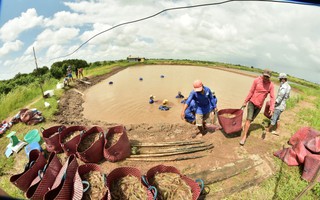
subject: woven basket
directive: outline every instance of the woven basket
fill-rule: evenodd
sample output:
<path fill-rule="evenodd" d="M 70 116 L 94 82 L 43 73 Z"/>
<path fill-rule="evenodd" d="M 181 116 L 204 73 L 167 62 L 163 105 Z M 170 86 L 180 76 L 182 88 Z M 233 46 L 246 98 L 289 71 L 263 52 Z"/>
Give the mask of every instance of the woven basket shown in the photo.
<path fill-rule="evenodd" d="M 146 176 L 147 176 L 147 180 L 150 185 L 154 185 L 154 183 L 152 181 L 154 177 L 157 173 L 175 173 L 180 175 L 181 179 L 187 183 L 190 187 L 192 192 L 192 198 L 193 200 L 197 200 L 200 195 L 201 191 L 199 184 L 186 176 L 182 175 L 179 170 L 172 166 L 159 165 L 154 167 L 153 167 L 148 170 Z"/>
<path fill-rule="evenodd" d="M 76 152 L 77 146 L 80 140 L 80 135 L 78 135 L 74 137 L 69 141 L 63 144 L 63 140 L 69 135 L 76 131 L 84 131 L 87 129 L 83 126 L 72 126 L 65 129 L 60 133 L 59 142 L 63 150 L 66 154 L 66 155 L 70 156 L 71 155 L 76 154 Z"/>
<path fill-rule="evenodd" d="M 81 178 L 78 172 L 78 168 L 79 166 L 76 158 L 75 155 L 70 155 L 72 156 L 69 156 L 66 162 L 62 167 L 59 172 L 50 190 L 45 194 L 44 199 L 47 200 L 53 200 L 51 199 L 60 200 L 72 199 L 75 200 L 81 200 L 81 199 L 83 195 L 83 187 L 82 183 Z"/>
<path fill-rule="evenodd" d="M 99 165 L 91 163 L 87 163 L 89 164 L 84 164 L 80 166 L 79 167 L 78 169 L 80 177 L 81 177 L 85 174 L 86 174 L 92 171 L 98 171 L 103 174 L 103 173 Z M 111 196 L 109 190 L 107 190 L 107 191 L 103 198 L 101 199 L 104 200 L 111 200 Z M 105 183 L 105 187 L 107 187 L 106 181 Z"/>
<path fill-rule="evenodd" d="M 122 125 L 118 125 L 120 126 L 111 127 L 106 134 L 104 148 L 104 155 L 105 159 L 111 162 L 116 162 L 124 159 L 130 156 L 131 152 L 131 147 L 130 142 L 127 135 L 126 130 L 126 128 Z M 121 134 L 120 138 L 119 139 L 116 143 L 111 146 L 108 146 L 108 143 L 107 138 L 109 138 L 113 136 L 115 134 Z"/>
<path fill-rule="evenodd" d="M 26 192 L 34 179 L 37 177 L 38 173 L 39 170 L 43 169 L 46 164 L 46 160 L 42 153 L 39 150 L 35 149 L 29 153 L 29 161 L 25 168 L 25 170 L 21 173 L 10 177 L 10 182 L 14 184 L 17 187 L 24 192 Z"/>
<path fill-rule="evenodd" d="M 57 154 L 53 152 L 49 155 L 48 162 L 45 166 L 41 171 L 40 170 L 38 175 L 39 176 L 34 179 L 26 193 L 26 197 L 29 199 L 36 200 L 41 200 L 43 199 L 46 192 L 48 192 L 48 189 L 51 188 L 58 174 L 62 167 L 62 165 L 60 161 L 56 155 Z"/>
<path fill-rule="evenodd" d="M 47 129 L 41 128 L 40 129 L 41 132 L 44 140 L 46 144 L 46 148 L 48 152 L 54 152 L 59 153 L 63 152 L 63 150 L 60 143 L 59 142 L 59 135 L 61 133 L 62 130 L 66 128 L 64 125 L 60 125 L 58 126 L 54 126 Z M 56 134 L 56 133 L 60 133 L 58 134 Z M 52 136 L 53 135 L 55 136 Z"/>
<path fill-rule="evenodd" d="M 137 177 L 140 181 L 141 179 L 141 173 L 139 169 L 131 167 L 119 167 L 110 172 L 108 176 L 107 177 L 107 187 L 108 187 L 110 191 L 110 189 L 113 183 L 124 177 L 129 175 Z M 153 195 L 144 184 L 141 180 L 141 185 L 142 183 L 145 187 L 145 190 L 147 194 L 147 198 L 148 200 L 152 200 L 154 199 Z"/>
<path fill-rule="evenodd" d="M 103 151 L 104 143 L 105 141 L 102 127 L 94 126 L 87 131 L 81 135 L 80 139 L 77 145 L 77 151 L 76 153 L 79 158 L 84 162 L 89 163 L 97 163 L 103 159 L 104 158 Z M 79 146 L 78 146 L 81 142 L 81 141 L 87 139 L 85 138 L 91 134 L 95 134 L 93 133 L 101 133 L 101 135 L 99 139 L 92 143 L 90 147 L 84 151 L 83 152 L 79 152 Z"/>
<path fill-rule="evenodd" d="M 230 134 L 238 132 L 242 130 L 242 124 L 243 110 L 241 109 L 222 109 L 218 111 L 218 118 L 219 122 L 223 129 L 225 133 Z M 230 114 L 235 115 L 235 117 L 229 118 L 222 116 L 225 114 Z"/>

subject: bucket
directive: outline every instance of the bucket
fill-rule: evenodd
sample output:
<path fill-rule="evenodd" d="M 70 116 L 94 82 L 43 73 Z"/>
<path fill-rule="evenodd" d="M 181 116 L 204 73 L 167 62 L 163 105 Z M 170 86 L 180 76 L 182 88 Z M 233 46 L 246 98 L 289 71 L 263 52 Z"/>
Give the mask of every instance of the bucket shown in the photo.
<path fill-rule="evenodd" d="M 29 143 L 35 142 L 39 142 L 41 138 L 38 130 L 36 129 L 32 129 L 34 130 L 30 130 L 24 137 L 24 139 L 27 143 L 31 144 Z"/>
<path fill-rule="evenodd" d="M 25 151 L 28 158 L 29 158 L 29 154 L 32 150 L 36 149 L 40 151 L 42 151 L 42 149 L 39 143 L 37 142 L 33 142 L 29 144 L 25 147 Z"/>

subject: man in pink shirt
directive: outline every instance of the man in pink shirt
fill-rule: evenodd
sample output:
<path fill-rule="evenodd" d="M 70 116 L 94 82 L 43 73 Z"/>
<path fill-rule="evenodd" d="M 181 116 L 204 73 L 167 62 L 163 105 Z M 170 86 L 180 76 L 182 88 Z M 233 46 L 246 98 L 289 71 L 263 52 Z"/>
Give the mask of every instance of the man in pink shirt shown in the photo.
<path fill-rule="evenodd" d="M 246 141 L 248 131 L 250 127 L 251 122 L 254 120 L 259 113 L 268 94 L 270 95 L 270 109 L 269 114 L 272 116 L 274 109 L 275 104 L 274 91 L 274 86 L 272 82 L 270 80 L 271 75 L 271 71 L 269 69 L 265 69 L 262 75 L 255 79 L 247 96 L 244 102 L 243 107 L 246 107 L 247 103 L 248 104 L 247 113 L 247 118 L 244 127 L 244 133 L 242 138 L 240 142 L 240 145 L 244 145 Z"/>

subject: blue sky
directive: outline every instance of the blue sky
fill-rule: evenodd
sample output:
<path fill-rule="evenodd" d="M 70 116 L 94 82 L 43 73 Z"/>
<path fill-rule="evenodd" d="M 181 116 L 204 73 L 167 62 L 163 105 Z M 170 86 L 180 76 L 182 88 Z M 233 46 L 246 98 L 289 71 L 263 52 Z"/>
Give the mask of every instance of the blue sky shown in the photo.
<path fill-rule="evenodd" d="M 66 59 L 84 59 L 89 62 L 124 59 L 130 55 L 153 58 L 189 59 L 215 61 L 270 69 L 277 72 L 282 72 L 320 84 L 320 19 L 320 7 L 266 2 L 232 2 L 215 6 L 169 11 L 147 20 L 119 27 L 98 36 L 84 45 L 77 52 L 64 58 L 95 34 L 121 23 L 149 16 L 167 8 L 207 3 L 220 2 L 216 0 L 143 0 L 139 1 L 121 0 L 93 0 L 89 1 L 75 0 L 71 1 L 59 0 L 2 0 L 0 20 L 0 80 L 12 78 L 17 73 L 29 73 L 35 69 L 32 48 L 35 48 L 39 66 L 46 66 L 50 67 L 52 63 Z"/>

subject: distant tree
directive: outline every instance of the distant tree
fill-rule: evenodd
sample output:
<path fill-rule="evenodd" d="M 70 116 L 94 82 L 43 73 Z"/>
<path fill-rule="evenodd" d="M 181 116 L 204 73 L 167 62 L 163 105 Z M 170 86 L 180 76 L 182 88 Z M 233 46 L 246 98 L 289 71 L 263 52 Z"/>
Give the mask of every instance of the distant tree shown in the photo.
<path fill-rule="evenodd" d="M 43 68 L 34 69 L 32 73 L 34 76 L 38 76 L 43 75 L 49 72 L 49 68 L 46 66 L 41 67 Z"/>

